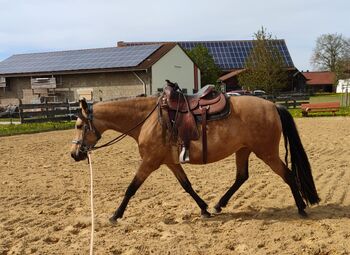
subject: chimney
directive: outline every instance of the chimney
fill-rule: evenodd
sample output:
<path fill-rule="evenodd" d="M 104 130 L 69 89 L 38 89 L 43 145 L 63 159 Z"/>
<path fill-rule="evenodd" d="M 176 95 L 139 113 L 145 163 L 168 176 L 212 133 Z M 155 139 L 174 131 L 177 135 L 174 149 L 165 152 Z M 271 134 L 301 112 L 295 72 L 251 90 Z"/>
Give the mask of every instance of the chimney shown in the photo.
<path fill-rule="evenodd" d="M 126 45 L 124 41 L 118 41 L 117 43 L 117 47 L 125 47 Z"/>

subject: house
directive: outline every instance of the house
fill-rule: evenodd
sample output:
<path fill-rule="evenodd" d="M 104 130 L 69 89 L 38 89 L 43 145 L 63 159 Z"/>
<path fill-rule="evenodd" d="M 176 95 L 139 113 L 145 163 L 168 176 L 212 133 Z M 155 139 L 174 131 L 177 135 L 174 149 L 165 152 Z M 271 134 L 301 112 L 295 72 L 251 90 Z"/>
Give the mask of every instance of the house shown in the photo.
<path fill-rule="evenodd" d="M 309 91 L 316 92 L 333 92 L 334 90 L 335 77 L 335 73 L 328 71 L 305 71 L 307 72 L 302 72 L 306 79 L 306 83 Z"/>
<path fill-rule="evenodd" d="M 336 93 L 350 93 L 350 80 L 349 78 L 347 79 L 342 79 L 338 80 L 338 82 L 336 88 Z"/>
<path fill-rule="evenodd" d="M 240 73 L 244 72 L 245 62 L 249 55 L 254 45 L 254 40 L 226 40 L 222 41 L 175 41 L 186 50 L 190 50 L 198 45 L 202 45 L 207 48 L 216 64 L 222 70 L 222 75 L 219 79 L 225 86 L 227 91 L 235 90 L 241 88 L 237 78 Z M 275 40 L 269 40 L 269 45 L 278 49 L 285 62 L 286 71 L 289 78 L 286 90 L 296 91 L 305 90 L 305 78 L 294 65 L 291 57 L 285 42 L 283 39 L 277 39 Z M 119 41 L 117 44 L 118 47 L 149 45 L 155 44 L 160 42 L 129 42 Z"/>
<path fill-rule="evenodd" d="M 140 94 L 153 95 L 162 90 L 166 79 L 180 83 L 186 92 L 191 93 L 199 88 L 200 80 L 200 72 L 198 68 L 179 45 L 175 43 L 164 43 L 151 45 L 142 45 L 135 47 L 126 47 L 120 48 L 116 47 L 50 52 L 13 55 L 0 63 L 0 105 L 17 104 L 19 98 L 25 103 L 32 103 L 42 101 L 75 101 L 82 97 L 95 101 L 106 100 L 121 97 L 135 96 Z"/>

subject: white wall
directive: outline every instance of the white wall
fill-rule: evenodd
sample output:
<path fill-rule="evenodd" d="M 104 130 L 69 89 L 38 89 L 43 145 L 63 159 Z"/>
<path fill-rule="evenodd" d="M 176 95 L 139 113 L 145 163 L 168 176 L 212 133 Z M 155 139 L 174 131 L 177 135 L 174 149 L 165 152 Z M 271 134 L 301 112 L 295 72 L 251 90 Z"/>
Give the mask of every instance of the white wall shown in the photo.
<path fill-rule="evenodd" d="M 167 79 L 173 82 L 177 82 L 181 89 L 187 89 L 188 95 L 193 93 L 195 79 L 194 76 L 194 64 L 192 61 L 178 45 L 177 45 L 166 54 L 158 61 L 152 66 L 152 89 L 151 94 L 156 94 L 159 88 L 163 88 L 166 82 L 164 81 Z M 200 89 L 200 72 L 198 68 L 198 85 Z"/>
<path fill-rule="evenodd" d="M 336 93 L 345 93 L 350 92 L 350 79 L 345 79 L 347 80 L 339 80 L 336 88 Z"/>

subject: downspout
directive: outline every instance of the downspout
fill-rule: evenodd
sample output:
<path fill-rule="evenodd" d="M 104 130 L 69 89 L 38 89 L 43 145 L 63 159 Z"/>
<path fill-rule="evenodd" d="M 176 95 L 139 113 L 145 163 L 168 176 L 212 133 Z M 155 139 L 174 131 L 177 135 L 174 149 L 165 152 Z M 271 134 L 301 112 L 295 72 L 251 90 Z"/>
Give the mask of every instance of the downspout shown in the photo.
<path fill-rule="evenodd" d="M 147 87 L 146 89 L 146 83 L 142 80 L 140 76 L 138 75 L 137 74 L 134 70 L 133 73 L 138 79 L 142 84 L 143 86 L 143 91 L 145 95 L 147 95 L 146 91 Z"/>

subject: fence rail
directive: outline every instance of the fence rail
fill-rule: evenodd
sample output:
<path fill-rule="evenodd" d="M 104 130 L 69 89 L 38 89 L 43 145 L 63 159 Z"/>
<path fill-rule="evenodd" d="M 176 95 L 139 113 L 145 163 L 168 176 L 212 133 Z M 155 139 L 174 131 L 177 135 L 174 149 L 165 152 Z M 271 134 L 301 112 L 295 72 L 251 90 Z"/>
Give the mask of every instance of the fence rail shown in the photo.
<path fill-rule="evenodd" d="M 284 94 L 286 95 L 282 95 L 275 97 L 271 95 L 264 95 L 259 97 L 261 97 L 268 100 L 273 102 L 277 104 L 281 104 L 287 107 L 288 108 L 296 108 L 301 106 L 301 104 L 309 103 L 309 95 L 305 94 Z"/>
<path fill-rule="evenodd" d="M 67 121 L 76 119 L 75 115 L 78 111 L 79 107 L 79 103 L 77 102 L 48 103 L 32 104 L 22 104 L 21 101 L 18 107 L 20 122 L 22 123 L 26 123 L 45 122 L 50 121 L 54 122 L 59 121 Z"/>

